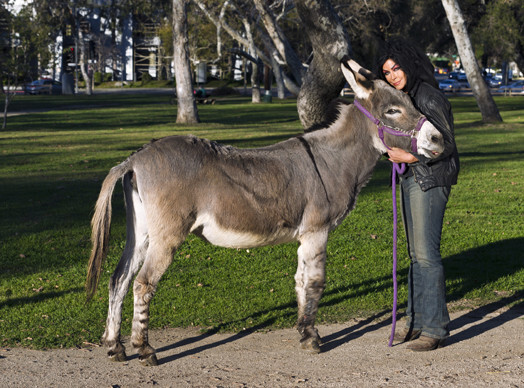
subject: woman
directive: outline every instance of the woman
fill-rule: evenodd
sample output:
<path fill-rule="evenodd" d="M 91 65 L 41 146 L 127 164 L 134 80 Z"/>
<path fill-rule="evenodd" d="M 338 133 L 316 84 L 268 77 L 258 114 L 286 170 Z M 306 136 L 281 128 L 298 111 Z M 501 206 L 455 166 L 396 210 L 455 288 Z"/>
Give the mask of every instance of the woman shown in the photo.
<path fill-rule="evenodd" d="M 440 244 L 444 213 L 452 185 L 456 184 L 459 170 L 459 158 L 454 138 L 453 117 L 449 102 L 439 88 L 433 73 L 433 67 L 427 56 L 413 45 L 403 40 L 395 39 L 388 43 L 378 62 L 377 75 L 395 88 L 409 94 L 414 105 L 444 136 L 444 152 L 435 159 L 429 159 L 417 153 L 409 153 L 395 147 L 388 151 L 389 160 L 395 163 L 407 163 L 407 170 L 400 178 L 402 212 L 409 253 L 411 261 L 408 282 L 408 298 L 406 327 L 395 334 L 395 341 L 414 341 L 407 347 L 414 351 L 430 351 L 442 346 L 449 335 L 448 325 L 450 320 L 446 304 L 444 270 L 440 253 Z"/>

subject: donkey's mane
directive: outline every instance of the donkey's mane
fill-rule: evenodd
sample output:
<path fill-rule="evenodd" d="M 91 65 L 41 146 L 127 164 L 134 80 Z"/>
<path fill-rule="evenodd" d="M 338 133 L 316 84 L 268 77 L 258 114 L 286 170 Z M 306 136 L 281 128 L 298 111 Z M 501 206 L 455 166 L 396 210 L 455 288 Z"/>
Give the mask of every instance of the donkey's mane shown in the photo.
<path fill-rule="evenodd" d="M 325 119 L 320 123 L 315 124 L 305 130 L 306 133 L 312 132 L 327 128 L 329 127 L 339 118 L 341 105 L 342 106 L 351 104 L 346 99 L 338 98 L 332 101 L 331 101 L 327 108 Z"/>

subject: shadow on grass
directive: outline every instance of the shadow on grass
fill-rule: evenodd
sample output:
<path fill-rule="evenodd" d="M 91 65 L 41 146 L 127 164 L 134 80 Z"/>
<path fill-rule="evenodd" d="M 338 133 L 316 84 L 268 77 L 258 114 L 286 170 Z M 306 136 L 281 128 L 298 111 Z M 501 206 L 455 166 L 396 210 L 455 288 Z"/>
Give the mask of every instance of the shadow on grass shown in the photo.
<path fill-rule="evenodd" d="M 62 181 L 60 177 L 48 176 L 39 179 L 23 178 L 15 178 L 3 179 L 4 186 L 0 190 L 0 195 L 5 203 L 3 214 L 3 219 L 0 225 L 3 243 L 7 243 L 10 238 L 18 239 L 23 236 L 28 236 L 45 232 L 54 231 L 59 235 L 63 235 L 74 226 L 88 226 L 102 181 L 94 180 L 92 176 L 81 179 L 75 179 L 71 176 L 65 176 Z M 117 215 L 123 212 L 123 200 L 121 196 L 113 200 Z M 115 189 L 120 190 L 119 185 Z"/>
<path fill-rule="evenodd" d="M 174 122 L 172 113 L 168 112 L 160 114 L 156 111 L 147 117 L 141 112 L 132 113 L 128 111 L 120 115 L 115 112 L 114 108 L 102 109 L 59 111 L 51 113 L 37 113 L 26 116 L 19 116 L 11 118 L 10 131 L 18 133 L 41 131 L 47 134 L 53 134 L 61 132 L 67 132 L 68 134 L 73 130 L 77 133 L 81 131 L 85 131 L 110 130 L 119 131 L 123 129 L 122 136 L 125 136 L 125 130 L 129 128 L 133 129 L 136 128 L 166 125 Z"/>
<path fill-rule="evenodd" d="M 457 301 L 465 297 L 469 293 L 485 285 L 515 274 L 524 268 L 524 263 L 522 260 L 522 252 L 524 252 L 524 237 L 511 239 L 502 240 L 462 252 L 444 259 L 444 263 L 446 274 L 446 279 L 454 284 L 450 290 L 448 289 L 448 302 Z M 522 291 L 522 283 L 520 286 Z M 514 291 L 519 291 L 518 288 Z"/>
<path fill-rule="evenodd" d="M 482 158 L 485 159 L 492 157 L 496 158 L 497 161 L 516 160 L 520 160 L 522 155 L 524 154 L 524 151 L 520 151 L 510 152 L 501 151 L 499 152 L 488 152 L 490 153 L 482 152 L 463 152 L 459 155 L 462 157 Z M 471 165 L 471 162 L 467 163 Z"/>
<path fill-rule="evenodd" d="M 297 131 L 301 130 L 295 104 L 271 104 L 271 115 L 267 115 L 268 105 L 246 105 L 246 100 L 220 100 L 218 106 L 199 108 L 202 123 L 194 125 L 176 124 L 176 108 L 167 104 L 159 103 L 157 96 L 151 102 L 144 96 L 131 102 L 115 95 L 115 101 L 107 102 L 95 102 L 87 105 L 50 107 L 48 112 L 35 112 L 29 115 L 14 116 L 9 119 L 9 130 L 18 133 L 28 131 L 32 132 L 39 131 L 50 133 L 77 131 L 115 130 L 145 128 L 156 126 L 169 126 L 174 131 L 182 130 L 191 132 L 191 130 L 198 131 L 212 124 L 249 126 L 280 123 L 284 126 L 297 121 Z M 138 105 L 137 110 L 128 108 Z M 238 109 L 239 104 L 243 105 L 242 109 Z"/>
<path fill-rule="evenodd" d="M 84 292 L 83 288 L 78 287 L 62 291 L 46 292 L 36 294 L 33 296 L 24 297 L 9 299 L 3 302 L 0 302 L 0 308 L 7 307 L 15 307 L 20 305 L 33 304 L 41 302 L 50 299 L 58 298 L 62 296 L 67 294 Z"/>

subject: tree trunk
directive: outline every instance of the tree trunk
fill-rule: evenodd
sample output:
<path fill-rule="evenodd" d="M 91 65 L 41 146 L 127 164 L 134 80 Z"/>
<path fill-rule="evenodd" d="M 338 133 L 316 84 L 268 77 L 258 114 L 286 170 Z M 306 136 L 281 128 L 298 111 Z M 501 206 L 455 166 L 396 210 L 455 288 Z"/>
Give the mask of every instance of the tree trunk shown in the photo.
<path fill-rule="evenodd" d="M 327 109 L 331 101 L 337 98 L 345 83 L 345 80 L 340 70 L 340 61 L 346 55 L 351 55 L 351 48 L 348 34 L 328 0 L 294 0 L 302 25 L 307 26 L 306 30 L 313 46 L 313 59 L 305 76 L 297 101 L 297 108 L 300 120 L 305 129 L 325 121 Z"/>
<path fill-rule="evenodd" d="M 523 46 L 519 41 L 516 46 L 517 47 L 516 52 L 515 61 L 519 70 L 519 71 L 524 73 L 524 63 Z"/>
<path fill-rule="evenodd" d="M 484 122 L 501 122 L 502 120 L 498 109 L 482 76 L 481 71 L 476 60 L 462 14 L 461 10 L 456 0 L 441 0 L 449 21 L 458 51 L 474 96 L 479 107 Z"/>
<path fill-rule="evenodd" d="M 187 8 L 188 0 L 172 0 L 173 20 L 173 49 L 177 97 L 178 105 L 177 118 L 176 122 L 183 124 L 191 124 L 200 122 L 196 103 L 193 92 L 193 84 L 191 68 L 189 59 L 187 25 Z"/>
<path fill-rule="evenodd" d="M 273 55 L 272 57 L 271 55 L 273 73 L 274 73 L 275 77 L 275 81 L 277 85 L 277 96 L 280 100 L 285 98 L 285 92 L 284 81 L 282 75 L 282 70 L 280 66 L 277 62 Z"/>
<path fill-rule="evenodd" d="M 83 34 L 80 28 L 78 33 L 79 37 L 78 41 L 80 50 L 79 64 L 78 64 L 85 82 L 86 88 L 86 95 L 92 95 L 93 91 L 92 85 L 93 71 L 87 63 L 86 58 L 86 47 Z"/>
<path fill-rule="evenodd" d="M 7 126 L 7 117 L 9 101 L 9 90 L 6 94 L 5 92 L 5 102 L 3 116 L 3 120 L 2 129 L 5 130 Z"/>
<path fill-rule="evenodd" d="M 257 52 L 253 36 L 251 31 L 251 27 L 248 19 L 242 14 L 241 17 L 243 25 L 244 25 L 245 31 L 249 45 L 249 53 L 252 58 L 253 56 L 252 67 L 251 79 L 252 89 L 252 103 L 260 103 L 261 101 L 260 95 L 259 72 L 259 67 L 258 69 L 259 62 L 257 56 Z"/>
<path fill-rule="evenodd" d="M 4 131 L 7 127 L 7 120 L 8 108 L 10 101 L 12 97 L 11 93 L 11 89 L 10 76 L 8 76 L 7 83 L 7 89 L 5 92 L 4 89 L 3 84 L 0 84 L 2 92 L 3 93 L 5 98 L 4 104 L 3 121 L 2 128 Z"/>
<path fill-rule="evenodd" d="M 252 103 L 260 103 L 261 101 L 261 97 L 259 79 L 259 73 L 258 62 L 254 61 L 256 62 L 252 62 L 251 82 L 252 86 Z"/>

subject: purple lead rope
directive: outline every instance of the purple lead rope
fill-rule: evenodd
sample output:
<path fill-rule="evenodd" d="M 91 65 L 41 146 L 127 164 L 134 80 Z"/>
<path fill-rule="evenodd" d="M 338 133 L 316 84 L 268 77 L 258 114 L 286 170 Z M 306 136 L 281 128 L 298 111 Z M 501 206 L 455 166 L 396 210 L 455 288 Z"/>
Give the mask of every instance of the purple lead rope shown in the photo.
<path fill-rule="evenodd" d="M 392 188 L 393 210 L 393 225 L 394 223 L 393 232 L 393 280 L 394 296 L 393 301 L 392 322 L 392 326 L 390 338 L 388 346 L 391 347 L 393 342 L 396 326 L 397 304 L 397 278 L 396 274 L 397 262 L 397 212 L 396 189 L 396 175 L 404 173 L 406 169 L 406 165 L 404 163 L 398 164 L 393 162 L 392 181 Z"/>
<path fill-rule="evenodd" d="M 403 163 L 399 164 L 393 162 L 392 181 L 393 211 L 394 219 L 393 246 L 393 275 L 394 295 L 392 321 L 392 329 L 389 344 L 390 348 L 392 346 L 396 325 L 397 299 L 397 280 L 396 276 L 397 258 L 397 213 L 396 190 L 396 173 L 401 174 L 405 172 L 407 166 Z M 420 131 L 422 127 L 427 120 L 424 116 L 420 117 L 414 130 L 410 132 L 393 128 L 383 124 L 380 120 L 376 119 L 370 112 L 365 109 L 359 101 L 355 99 L 354 102 L 355 107 L 359 110 L 377 126 L 378 135 L 386 149 L 391 149 L 386 143 L 384 137 L 384 132 L 396 136 L 400 136 L 411 137 L 411 144 L 412 152 L 417 153 L 417 140 L 415 133 Z"/>

